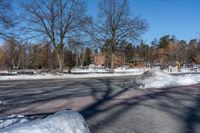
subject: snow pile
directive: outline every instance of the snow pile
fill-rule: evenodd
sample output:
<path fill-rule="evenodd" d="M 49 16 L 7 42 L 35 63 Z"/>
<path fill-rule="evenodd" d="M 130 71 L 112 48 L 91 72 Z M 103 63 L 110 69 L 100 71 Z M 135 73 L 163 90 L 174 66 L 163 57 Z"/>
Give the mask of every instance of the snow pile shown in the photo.
<path fill-rule="evenodd" d="M 156 69 L 152 69 L 139 76 L 135 81 L 135 82 L 139 87 L 144 88 L 157 88 L 172 87 L 179 86 L 190 85 L 200 83 L 200 75 L 198 74 L 192 74 L 182 75 L 176 76 L 170 75 L 160 70 Z"/>
<path fill-rule="evenodd" d="M 44 119 L 38 119 L 33 121 L 22 123 L 15 124 L 4 129 L 1 129 L 0 132 L 3 133 L 43 133 L 90 133 L 90 132 L 84 120 L 84 119 L 79 113 L 67 110 L 65 111 L 59 112 Z"/>

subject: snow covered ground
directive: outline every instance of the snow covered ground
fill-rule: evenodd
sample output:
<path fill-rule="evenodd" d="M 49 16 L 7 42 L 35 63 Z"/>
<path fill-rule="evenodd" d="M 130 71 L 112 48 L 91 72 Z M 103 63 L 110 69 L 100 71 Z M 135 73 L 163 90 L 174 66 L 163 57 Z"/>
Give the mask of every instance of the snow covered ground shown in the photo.
<path fill-rule="evenodd" d="M 150 69 L 148 68 L 129 68 L 121 67 L 117 67 L 119 68 L 115 68 L 114 71 L 117 73 L 133 73 L 140 74 Z"/>
<path fill-rule="evenodd" d="M 193 68 L 181 68 L 179 73 L 177 70 L 175 70 L 171 72 L 168 70 L 163 70 L 164 72 L 172 74 L 180 74 L 191 73 L 195 73 L 199 72 L 200 74 L 200 69 L 195 68 L 197 69 Z"/>
<path fill-rule="evenodd" d="M 15 74 L 13 75 L 0 75 L 0 80 L 30 80 L 47 79 L 63 79 L 82 78 L 91 78 L 102 77 L 106 77 L 125 76 L 129 76 L 140 75 L 149 70 L 151 69 L 147 68 L 125 68 L 123 67 L 115 68 L 115 73 L 111 74 L 109 73 L 109 69 L 107 68 L 103 68 L 91 67 L 86 69 L 76 68 L 72 69 L 72 74 L 65 73 L 59 74 L 61 73 L 44 73 L 38 72 L 31 70 L 36 74 L 31 75 L 25 74 L 17 74 L 14 72 Z M 168 70 L 164 70 L 164 72 L 171 74 L 178 74 L 191 73 L 195 73 L 197 72 L 190 69 L 181 69 L 181 72 L 169 72 Z M 4 70 L 3 73 L 6 73 Z M 64 71 L 67 72 L 67 70 Z M 166 79 L 167 77 L 167 76 L 165 77 Z M 200 72 L 200 71 L 196 71 L 199 72 Z M 167 75 L 169 76 L 171 75 Z"/>
<path fill-rule="evenodd" d="M 23 123 L 28 121 L 28 120 L 25 116 L 21 115 L 13 115 L 3 118 L 0 117 L 0 131 L 2 129 L 10 126 L 18 123 Z"/>
<path fill-rule="evenodd" d="M 139 75 L 143 73 L 144 72 L 139 72 L 141 73 L 116 73 L 112 74 L 108 73 L 96 73 L 80 74 L 54 74 L 56 75 L 47 73 L 42 74 L 28 75 L 21 75 L 5 76 L 0 76 L 0 80 L 30 80 L 47 79 L 64 79 L 81 78 L 88 78 L 103 77 L 107 77 L 124 76 L 128 76 Z"/>
<path fill-rule="evenodd" d="M 90 132 L 86 123 L 84 120 L 84 119 L 79 113 L 68 110 L 66 110 L 53 114 L 55 115 L 48 116 L 47 118 L 43 119 L 38 119 L 31 121 L 29 121 L 26 117 L 17 115 L 18 116 L 14 116 L 8 117 L 8 120 L 0 120 L 0 132 L 3 133 L 90 133 Z"/>
<path fill-rule="evenodd" d="M 99 68 L 91 68 L 87 69 L 74 69 L 71 71 L 75 74 L 72 74 L 65 73 L 59 74 L 43 73 L 31 75 L 22 74 L 24 75 L 10 75 L 0 76 L 0 80 L 28 80 L 45 79 L 56 79 L 79 78 L 87 78 L 104 77 L 108 77 L 123 76 L 127 76 L 140 75 L 147 70 L 148 70 L 147 68 L 135 69 L 115 68 L 115 73 L 112 73 L 114 74 L 109 73 L 109 69 L 104 68 L 97 69 Z"/>
<path fill-rule="evenodd" d="M 135 83 L 141 88 L 163 88 L 168 87 L 183 86 L 196 84 L 200 83 L 200 74 L 192 74 L 178 75 L 174 76 L 157 69 L 153 69 L 146 72 L 140 76 L 135 80 Z"/>
<path fill-rule="evenodd" d="M 86 69 L 76 68 L 72 69 L 72 73 L 109 73 L 110 69 L 108 68 L 102 68 L 94 67 L 90 67 Z M 140 73 L 150 69 L 146 68 L 132 68 L 118 67 L 119 68 L 115 68 L 114 71 L 116 73 Z"/>
<path fill-rule="evenodd" d="M 109 70 L 111 69 L 105 68 L 98 68 L 94 67 L 90 67 L 86 69 L 76 68 L 72 69 L 71 72 L 74 73 L 109 73 Z M 66 71 L 67 73 L 67 70 Z"/>

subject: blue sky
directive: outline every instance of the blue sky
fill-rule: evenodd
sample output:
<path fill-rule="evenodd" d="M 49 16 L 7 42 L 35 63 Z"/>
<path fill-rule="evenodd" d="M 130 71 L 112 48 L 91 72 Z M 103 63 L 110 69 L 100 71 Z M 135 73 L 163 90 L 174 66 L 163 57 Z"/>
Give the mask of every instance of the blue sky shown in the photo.
<path fill-rule="evenodd" d="M 170 35 L 175 35 L 179 40 L 183 39 L 187 41 L 188 41 L 193 38 L 197 38 L 200 32 L 200 0 L 129 0 L 131 10 L 135 15 L 139 16 L 147 21 L 149 25 L 149 28 L 147 32 L 143 35 L 141 39 L 142 39 L 148 43 L 152 41 L 155 38 L 160 38 L 161 36 L 169 34 Z M 88 8 L 88 14 L 93 16 L 97 16 L 98 12 L 98 4 L 99 0 L 87 0 Z"/>

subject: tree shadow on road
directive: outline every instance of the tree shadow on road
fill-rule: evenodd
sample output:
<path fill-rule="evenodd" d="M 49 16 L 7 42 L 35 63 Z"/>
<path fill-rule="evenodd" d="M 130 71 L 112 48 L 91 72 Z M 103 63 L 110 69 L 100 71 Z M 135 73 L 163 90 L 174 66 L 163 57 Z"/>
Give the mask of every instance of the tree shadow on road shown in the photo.
<path fill-rule="evenodd" d="M 124 87 L 119 91 L 113 94 L 112 93 L 113 90 L 112 83 L 107 80 L 101 82 L 106 82 L 107 90 L 102 97 L 93 104 L 80 111 L 80 113 L 84 116 L 86 120 L 91 121 L 90 128 L 93 132 L 97 131 L 101 132 L 101 129 L 105 128 L 109 125 L 117 120 L 125 114 L 130 110 L 134 110 L 134 107 L 140 106 L 144 106 L 149 108 L 158 110 L 166 113 L 170 116 L 176 121 L 181 123 L 180 132 L 191 133 L 195 133 L 200 125 L 200 87 L 199 85 L 179 87 L 175 87 L 158 89 L 138 90 L 136 88 Z M 154 104 L 147 104 L 149 100 L 154 100 Z M 132 95 L 129 93 L 137 93 L 139 92 L 142 94 L 136 95 Z M 123 95 L 127 95 L 126 94 L 130 95 L 123 99 Z M 119 127 L 116 127 L 120 133 L 120 124 Z M 97 119 L 93 120 L 93 117 L 97 117 Z M 105 118 L 98 118 L 98 114 L 101 117 Z M 106 104 L 110 103 L 110 105 Z M 106 106 L 102 108 L 102 106 Z M 127 120 L 122 120 L 125 121 Z M 132 127 L 127 127 L 130 128 Z"/>
<path fill-rule="evenodd" d="M 101 130 L 106 128 L 120 119 L 123 119 L 124 125 L 124 127 L 120 127 L 120 125 L 115 125 L 116 131 L 113 127 L 112 130 L 114 132 L 125 132 L 134 130 L 134 132 L 141 132 L 136 129 L 132 129 L 131 124 L 127 124 L 132 120 L 127 120 L 123 118 L 125 114 L 129 113 L 130 111 L 134 111 L 135 107 L 142 106 L 151 109 L 158 110 L 166 113 L 171 116 L 174 120 L 181 121 L 182 125 L 180 130 L 184 133 L 196 133 L 200 123 L 200 85 L 177 87 L 166 88 L 158 89 L 139 89 L 134 86 L 127 85 L 123 84 L 125 80 L 118 81 L 112 80 L 108 78 L 102 78 L 98 79 L 92 79 L 86 82 L 83 80 L 76 82 L 71 82 L 67 84 L 62 81 L 55 83 L 40 84 L 32 83 L 31 87 L 25 89 L 20 92 L 20 88 L 24 85 L 16 85 L 17 90 L 16 94 L 12 89 L 3 89 L 0 99 L 7 101 L 12 104 L 5 107 L 0 107 L 0 114 L 4 114 L 4 113 L 17 108 L 24 107 L 34 104 L 37 104 L 28 109 L 31 110 L 40 105 L 44 103 L 50 103 L 55 100 L 65 100 L 67 101 L 73 98 L 75 99 L 81 97 L 91 97 L 93 101 L 82 108 L 78 110 L 84 117 L 89 124 L 89 126 L 92 132 L 101 132 Z M 63 104 L 62 106 L 55 109 L 56 112 L 64 108 L 69 108 L 68 105 Z M 12 94 L 5 95 L 7 91 Z M 47 108 L 46 112 L 50 111 Z M 128 129 L 119 129 L 121 128 L 127 128 Z M 84 101 L 79 101 L 80 103 Z"/>

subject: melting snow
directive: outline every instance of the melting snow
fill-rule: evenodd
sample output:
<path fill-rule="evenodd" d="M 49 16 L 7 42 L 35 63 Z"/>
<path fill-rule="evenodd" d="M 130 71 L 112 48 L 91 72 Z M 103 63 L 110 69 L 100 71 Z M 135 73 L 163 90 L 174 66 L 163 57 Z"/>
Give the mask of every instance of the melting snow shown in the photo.
<path fill-rule="evenodd" d="M 14 118 L 6 121 L 7 120 L 1 120 L 3 121 L 0 128 L 4 128 L 5 129 L 0 129 L 0 132 L 3 133 L 46 133 L 90 133 L 86 123 L 85 123 L 84 119 L 79 113 L 68 110 L 60 112 L 59 112 L 47 117 L 48 118 L 42 119 L 38 119 L 33 121 L 29 121 L 25 118 L 22 116 L 13 116 L 9 118 L 15 117 Z M 18 121 L 17 125 L 16 122 L 16 121 Z"/>
<path fill-rule="evenodd" d="M 143 74 L 138 77 L 134 82 L 142 88 L 162 88 L 167 87 L 182 86 L 195 84 L 200 83 L 200 74 L 190 74 L 180 75 L 176 76 L 170 75 L 160 70 L 156 69 L 152 69 L 152 70 L 147 71 Z"/>
<path fill-rule="evenodd" d="M 14 124 L 27 122 L 28 120 L 25 116 L 21 115 L 12 115 L 4 118 L 0 118 L 0 129 L 10 126 Z"/>

